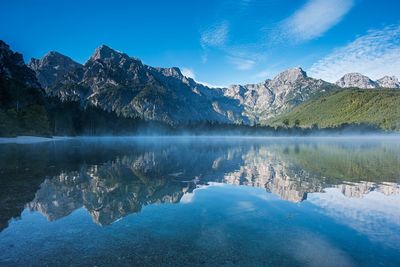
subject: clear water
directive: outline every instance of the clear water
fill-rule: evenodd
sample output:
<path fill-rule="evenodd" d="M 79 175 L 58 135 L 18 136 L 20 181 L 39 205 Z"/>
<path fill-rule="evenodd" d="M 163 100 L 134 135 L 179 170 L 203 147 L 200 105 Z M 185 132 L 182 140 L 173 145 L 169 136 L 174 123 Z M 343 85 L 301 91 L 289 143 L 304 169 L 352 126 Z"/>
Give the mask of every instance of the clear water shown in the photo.
<path fill-rule="evenodd" d="M 193 138 L 84 138 L 52 142 L 19 145 L 15 144 L 0 144 L 0 266 L 116 266 L 351 266 L 400 266 L 400 140 L 372 138 L 308 139 Z"/>

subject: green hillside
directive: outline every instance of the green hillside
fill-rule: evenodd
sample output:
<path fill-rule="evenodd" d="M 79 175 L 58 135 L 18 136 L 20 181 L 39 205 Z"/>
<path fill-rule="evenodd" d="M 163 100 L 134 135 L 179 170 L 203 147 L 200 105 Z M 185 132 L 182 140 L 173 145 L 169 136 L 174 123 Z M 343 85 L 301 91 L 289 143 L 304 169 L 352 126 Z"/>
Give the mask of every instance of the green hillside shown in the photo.
<path fill-rule="evenodd" d="M 396 89 L 344 89 L 322 95 L 305 102 L 295 108 L 289 112 L 265 122 L 265 124 L 273 126 L 286 126 L 290 127 L 296 125 L 303 127 L 310 127 L 314 125 L 320 128 L 335 127 L 345 123 L 352 124 L 373 124 L 385 130 L 400 130 L 400 90 Z"/>

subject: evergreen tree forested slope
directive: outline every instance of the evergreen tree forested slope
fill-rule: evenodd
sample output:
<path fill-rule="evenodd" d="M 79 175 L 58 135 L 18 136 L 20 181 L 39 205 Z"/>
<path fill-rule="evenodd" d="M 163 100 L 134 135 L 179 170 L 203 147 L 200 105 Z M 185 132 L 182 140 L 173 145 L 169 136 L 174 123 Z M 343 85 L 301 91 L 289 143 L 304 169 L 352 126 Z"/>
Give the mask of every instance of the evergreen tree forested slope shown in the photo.
<path fill-rule="evenodd" d="M 291 111 L 264 123 L 273 126 L 285 125 L 289 127 L 296 125 L 302 127 L 318 126 L 320 128 L 325 128 L 336 127 L 345 124 L 368 124 L 375 125 L 384 130 L 400 130 L 400 91 L 395 89 L 353 89 L 340 90 L 322 95 L 305 102 L 296 107 Z"/>

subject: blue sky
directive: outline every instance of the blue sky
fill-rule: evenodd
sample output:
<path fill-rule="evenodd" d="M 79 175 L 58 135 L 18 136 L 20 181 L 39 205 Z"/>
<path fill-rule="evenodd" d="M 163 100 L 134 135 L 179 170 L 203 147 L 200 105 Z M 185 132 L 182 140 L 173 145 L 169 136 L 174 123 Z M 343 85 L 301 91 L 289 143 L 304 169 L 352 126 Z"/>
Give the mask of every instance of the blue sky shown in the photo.
<path fill-rule="evenodd" d="M 79 62 L 84 63 L 101 43 L 139 58 L 147 65 L 166 67 L 176 66 L 181 68 L 186 75 L 194 77 L 198 81 L 213 85 L 260 82 L 288 68 L 301 66 L 313 77 L 334 81 L 346 72 L 360 72 L 376 79 L 386 74 L 400 76 L 400 1 L 394 0 L 226 0 L 217 1 L 149 0 L 144 1 L 114 0 L 110 1 L 92 0 L 1 0 L 0 38 L 10 44 L 12 49 L 23 53 L 26 61 L 33 57 L 40 57 L 50 50 L 55 50 L 69 56 Z"/>

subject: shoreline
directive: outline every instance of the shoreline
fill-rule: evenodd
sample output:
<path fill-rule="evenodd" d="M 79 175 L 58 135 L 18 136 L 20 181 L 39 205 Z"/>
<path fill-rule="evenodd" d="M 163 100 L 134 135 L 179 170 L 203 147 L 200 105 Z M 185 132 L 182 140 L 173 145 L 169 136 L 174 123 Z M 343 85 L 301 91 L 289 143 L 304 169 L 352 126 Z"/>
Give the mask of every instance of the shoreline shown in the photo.
<path fill-rule="evenodd" d="M 144 139 L 149 140 L 153 139 L 157 140 L 158 139 L 170 140 L 179 138 L 184 139 L 236 139 L 251 140 L 249 139 L 258 140 L 291 140 L 295 139 L 302 140 L 328 140 L 332 139 L 337 140 L 360 140 L 391 139 L 400 140 L 400 134 L 356 134 L 350 135 L 315 135 L 301 136 L 297 135 L 289 136 L 291 135 L 273 136 L 247 135 L 151 135 L 109 136 L 56 136 L 50 137 L 28 136 L 6 137 L 0 137 L 0 144 L 31 144 L 49 142 L 54 141 L 74 140 L 82 139 L 93 140 L 97 139 L 101 140 L 114 139 L 133 139 L 131 140 Z"/>
<path fill-rule="evenodd" d="M 58 136 L 50 137 L 30 136 L 19 136 L 15 137 L 0 137 L 0 145 L 3 144 L 30 144 L 46 142 L 55 141 L 66 140 L 74 138 L 75 137 L 64 137 Z"/>

